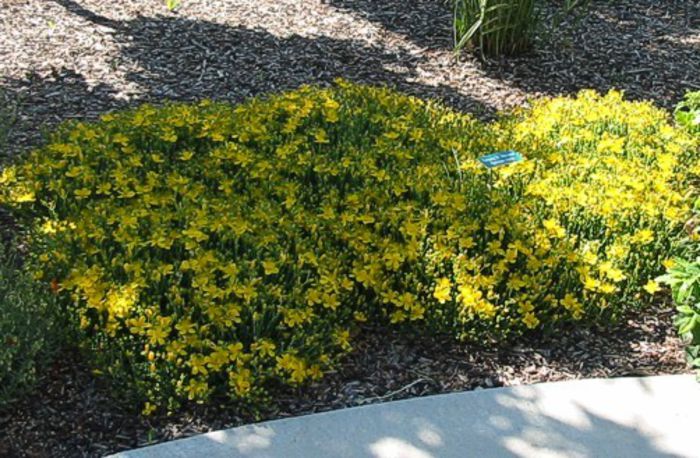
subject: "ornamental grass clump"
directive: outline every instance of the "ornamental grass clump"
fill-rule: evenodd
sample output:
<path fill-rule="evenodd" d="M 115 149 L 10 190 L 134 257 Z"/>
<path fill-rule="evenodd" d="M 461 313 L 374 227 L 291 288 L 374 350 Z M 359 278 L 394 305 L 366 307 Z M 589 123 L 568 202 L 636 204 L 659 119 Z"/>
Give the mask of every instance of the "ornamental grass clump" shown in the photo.
<path fill-rule="evenodd" d="M 668 125 L 664 114 L 647 104 L 624 102 L 617 92 L 601 97 L 584 91 L 577 99 L 549 99 L 490 125 L 434 104 L 388 90 L 340 82 L 331 88 L 304 87 L 288 93 L 255 99 L 235 107 L 218 103 L 146 105 L 132 111 L 109 114 L 96 123 L 68 123 L 58 130 L 45 146 L 2 174 L 0 200 L 31 228 L 28 243 L 39 266 L 36 277 L 58 285 L 60 299 L 78 322 L 85 347 L 94 355 L 96 367 L 120 381 L 145 402 L 143 411 L 224 396 L 257 403 L 279 382 L 295 385 L 323 376 L 351 346 L 355 325 L 364 322 L 449 333 L 460 339 L 503 340 L 531 330 L 554 329 L 561 322 L 605 320 L 651 296 L 661 261 L 676 248 L 675 239 L 689 210 L 683 186 L 697 158 L 692 139 Z M 516 146 L 527 158 L 524 162 L 488 171 L 476 160 L 483 154 Z"/>
<path fill-rule="evenodd" d="M 469 44 L 483 55 L 492 56 L 518 54 L 530 48 L 533 32 L 537 22 L 534 0 L 454 0 L 454 13 L 453 26 L 455 49 L 460 50 Z"/>

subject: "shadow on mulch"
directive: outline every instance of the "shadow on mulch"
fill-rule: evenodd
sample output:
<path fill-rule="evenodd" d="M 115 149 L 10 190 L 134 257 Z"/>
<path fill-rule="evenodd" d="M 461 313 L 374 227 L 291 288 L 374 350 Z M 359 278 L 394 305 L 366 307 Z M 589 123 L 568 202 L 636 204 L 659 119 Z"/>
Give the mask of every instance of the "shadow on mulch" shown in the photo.
<path fill-rule="evenodd" d="M 407 52 L 390 50 L 356 41 L 321 37 L 310 38 L 297 35 L 281 38 L 261 29 L 251 29 L 171 16 L 143 17 L 127 21 L 117 21 L 96 14 L 72 0 L 52 0 L 71 12 L 95 24 L 112 30 L 122 52 L 116 65 L 126 65 L 140 70 L 130 72 L 126 78 L 141 87 L 143 92 L 127 102 L 113 98 L 114 92 L 105 84 L 91 88 L 81 75 L 69 69 L 61 69 L 41 82 L 35 74 L 21 80 L 10 80 L 0 83 L 0 88 L 19 101 L 20 127 L 12 132 L 10 141 L 24 140 L 21 135 L 34 135 L 27 143 L 36 144 L 41 137 L 35 126 L 53 126 L 62 120 L 72 118 L 92 118 L 111 109 L 167 100 L 192 101 L 207 98 L 238 102 L 257 95 L 293 89 L 303 84 L 314 83 L 328 84 L 338 77 L 345 77 L 359 83 L 382 84 L 424 98 L 438 98 L 451 105 L 462 107 L 482 117 L 494 117 L 495 109 L 467 96 L 447 85 L 428 86 L 410 81 L 417 75 L 420 58 Z"/>
<path fill-rule="evenodd" d="M 95 84 L 67 66 L 44 78 L 31 74 L 24 78 L 0 81 L 3 97 L 18 100 L 18 121 L 10 136 L 10 145 L 37 145 L 41 138 L 40 125 L 48 129 L 67 118 L 93 118 L 101 113 L 148 101 L 218 99 L 239 102 L 252 96 L 291 89 L 307 83 L 328 83 L 337 77 L 345 77 L 357 82 L 386 85 L 425 98 L 434 98 L 484 119 L 492 119 L 501 100 L 480 93 L 471 98 L 458 81 L 440 80 L 443 76 L 473 68 L 487 80 L 500 81 L 527 94 L 551 94 L 572 93 L 586 87 L 604 91 L 614 87 L 624 90 L 631 99 L 651 99 L 663 107 L 671 108 L 687 89 L 700 88 L 700 10 L 694 0 L 653 1 L 647 0 L 594 1 L 589 9 L 566 19 L 555 29 L 551 24 L 557 9 L 549 2 L 542 13 L 544 26 L 532 54 L 477 63 L 473 56 L 464 54 L 461 61 L 451 55 L 450 4 L 434 0 L 389 0 L 380 2 L 368 0 L 326 0 L 329 5 L 376 23 L 425 50 L 418 52 L 389 39 L 382 45 L 372 45 L 359 40 L 297 35 L 279 37 L 259 28 L 236 27 L 171 15 L 115 20 L 96 14 L 73 0 L 51 0 L 71 14 L 107 31 L 120 46 L 112 66 L 129 70 L 125 79 L 140 88 L 135 94 L 120 94 L 106 83 Z M 438 79 L 434 85 L 416 82 L 428 66 Z"/>
<path fill-rule="evenodd" d="M 17 119 L 8 134 L 9 149 L 21 149 L 17 146 L 37 145 L 47 136 L 51 129 L 62 122 L 73 119 L 93 119 L 105 112 L 127 107 L 128 103 L 113 97 L 114 92 L 106 83 L 91 87 L 83 75 L 70 69 L 62 68 L 53 71 L 51 75 L 43 77 L 35 73 L 30 73 L 23 79 L 7 79 L 0 84 L 0 89 L 6 99 L 13 100 L 17 111 Z M 0 161 L 12 158 L 19 151 L 11 151 L 7 158 L 0 154 Z"/>
<path fill-rule="evenodd" d="M 451 50 L 453 46 L 453 36 L 452 25 L 453 13 L 450 0 L 323 0 L 328 4 L 339 9 L 354 13 L 362 18 L 381 25 L 384 29 L 402 35 L 420 47 L 431 50 Z"/>

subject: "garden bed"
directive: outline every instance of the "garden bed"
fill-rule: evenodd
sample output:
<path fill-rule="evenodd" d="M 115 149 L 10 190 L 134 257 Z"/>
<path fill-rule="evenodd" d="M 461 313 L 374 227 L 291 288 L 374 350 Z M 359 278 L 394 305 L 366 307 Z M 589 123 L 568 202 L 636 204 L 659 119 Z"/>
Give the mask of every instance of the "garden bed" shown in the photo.
<path fill-rule="evenodd" d="M 233 102 L 342 76 L 353 82 L 384 83 L 425 99 L 434 97 L 482 119 L 493 119 L 497 110 L 523 104 L 530 96 L 569 93 L 582 88 L 625 89 L 627 99 L 651 99 L 665 109 L 674 105 L 700 72 L 698 11 L 688 2 L 593 2 L 592 12 L 541 32 L 538 52 L 519 58 L 482 62 L 450 52 L 448 8 L 439 2 L 330 1 L 303 7 L 298 2 L 187 1 L 175 13 L 160 2 L 16 1 L 0 13 L 0 30 L 14 38 L 0 44 L 1 97 L 18 115 L 9 135 L 10 155 L 39 144 L 40 130 L 67 119 L 101 120 L 60 128 L 43 148 L 0 174 L 0 239 L 26 228 L 22 250 L 34 281 L 66 310 L 83 351 L 64 349 L 30 395 L 0 411 L 0 456 L 93 456 L 265 419 L 290 416 L 415 396 L 586 377 L 638 376 L 689 372 L 672 325 L 673 308 L 654 279 L 684 251 L 684 224 L 692 212 L 687 187 L 697 179 L 695 140 L 649 104 L 626 103 L 617 91 L 602 97 L 585 90 L 577 98 L 542 101 L 490 123 L 388 90 L 338 81 L 243 103 L 142 105 L 138 111 L 104 114 L 114 109 L 167 100 L 218 99 Z M 529 160 L 486 173 L 480 155 L 513 147 Z M 136 400 L 126 405 L 117 386 Z"/>

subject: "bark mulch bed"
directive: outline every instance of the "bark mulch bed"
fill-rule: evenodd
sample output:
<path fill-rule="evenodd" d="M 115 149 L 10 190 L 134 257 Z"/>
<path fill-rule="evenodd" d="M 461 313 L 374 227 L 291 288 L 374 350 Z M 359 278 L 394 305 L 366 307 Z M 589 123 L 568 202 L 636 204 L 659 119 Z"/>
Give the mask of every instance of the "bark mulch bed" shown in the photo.
<path fill-rule="evenodd" d="M 386 84 L 423 97 L 433 97 L 488 119 L 497 110 L 523 103 L 530 96 L 576 92 L 582 88 L 623 88 L 629 98 L 650 99 L 670 109 L 687 89 L 700 89 L 700 10 L 696 0 L 593 0 L 589 8 L 573 16 L 555 19 L 561 0 L 544 1 L 543 26 L 533 52 L 526 56 L 482 62 L 467 54 L 457 59 L 451 49 L 451 12 L 448 0 L 186 0 L 177 12 L 168 12 L 162 0 L 4 0 L 0 9 L 0 107 L 16 107 L 17 119 L 9 138 L 15 150 L 38 142 L 41 130 L 67 118 L 93 118 L 103 112 L 148 101 L 212 98 L 238 101 L 254 95 L 342 77 L 359 82 Z"/>
<path fill-rule="evenodd" d="M 105 112 L 146 102 L 210 98 L 237 101 L 260 94 L 343 77 L 358 82 L 386 84 L 422 97 L 433 97 L 487 119 L 500 109 L 522 104 L 531 96 L 571 93 L 583 88 L 623 88 L 629 98 L 650 100 L 670 109 L 687 89 L 700 89 L 700 11 L 695 0 L 594 0 L 585 14 L 564 18 L 554 27 L 555 8 L 548 6 L 543 9 L 544 24 L 533 52 L 521 57 L 481 62 L 467 54 L 457 57 L 451 52 L 450 7 L 441 0 L 184 0 L 178 12 L 167 12 L 163 0 L 4 0 L 0 9 L 0 107 L 14 119 L 9 134 L 9 156 L 40 143 L 41 133 L 65 119 L 91 119 Z M 193 407 L 171 418 L 142 419 L 112 397 L 108 385 L 94 377 L 75 352 L 66 351 L 46 374 L 33 394 L 0 414 L 0 456 L 94 456 L 248 422 L 436 393 L 564 379 L 679 373 L 688 372 L 671 324 L 672 311 L 666 307 L 631 316 L 613 329 L 568 330 L 554 336 L 525 340 L 507 348 L 478 348 L 439 338 L 414 337 L 367 328 L 356 338 L 356 350 L 338 370 L 313 387 L 279 393 L 275 406 L 257 418 L 230 407 Z"/>
<path fill-rule="evenodd" d="M 0 414 L 0 456 L 53 457 L 91 457 L 261 420 L 281 418 L 348 407 L 440 393 L 572 379 L 690 373 L 684 362 L 683 350 L 671 324 L 672 309 L 664 307 L 633 314 L 611 328 L 567 329 L 552 336 L 523 339 L 508 347 L 482 347 L 460 344 L 449 338 L 432 338 L 391 331 L 367 328 L 356 337 L 355 350 L 338 369 L 316 384 L 300 389 L 287 389 L 279 392 L 272 407 L 257 416 L 232 406 L 190 406 L 181 413 L 170 417 L 143 418 L 112 396 L 108 384 L 92 375 L 75 352 L 67 352 L 58 359 L 32 394 Z"/>

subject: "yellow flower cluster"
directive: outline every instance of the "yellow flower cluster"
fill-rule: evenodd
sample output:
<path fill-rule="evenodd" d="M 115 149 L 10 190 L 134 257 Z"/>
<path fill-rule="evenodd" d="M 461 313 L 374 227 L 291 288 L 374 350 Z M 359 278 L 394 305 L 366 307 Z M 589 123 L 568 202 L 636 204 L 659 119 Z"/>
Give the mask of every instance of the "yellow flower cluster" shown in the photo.
<path fill-rule="evenodd" d="M 38 276 L 57 283 L 104 371 L 124 379 L 147 401 L 146 412 L 185 399 L 200 401 L 216 393 L 243 399 L 260 397 L 274 379 L 296 384 L 319 377 L 351 347 L 353 323 L 368 321 L 424 326 L 463 338 L 500 338 L 567 320 L 596 319 L 636 301 L 673 247 L 674 238 L 689 210 L 683 185 L 693 171 L 684 168 L 697 163 L 697 145 L 668 125 L 663 113 L 646 104 L 624 102 L 617 92 L 603 97 L 585 91 L 577 98 L 544 100 L 495 124 L 485 124 L 437 105 L 387 90 L 339 82 L 332 88 L 307 87 L 233 107 L 205 101 L 195 105 L 174 104 L 106 115 L 95 124 L 74 123 L 63 126 L 45 147 L 3 173 L 0 199 L 33 228 L 32 237 Z M 528 158 L 524 162 L 489 171 L 476 160 L 485 153 L 516 147 Z"/>

